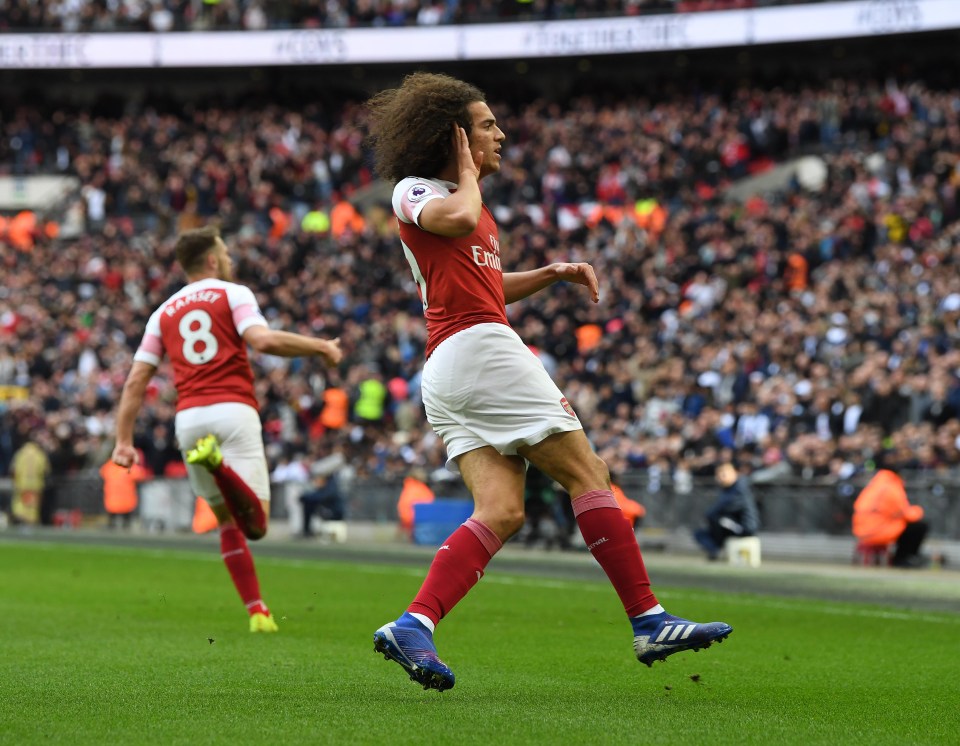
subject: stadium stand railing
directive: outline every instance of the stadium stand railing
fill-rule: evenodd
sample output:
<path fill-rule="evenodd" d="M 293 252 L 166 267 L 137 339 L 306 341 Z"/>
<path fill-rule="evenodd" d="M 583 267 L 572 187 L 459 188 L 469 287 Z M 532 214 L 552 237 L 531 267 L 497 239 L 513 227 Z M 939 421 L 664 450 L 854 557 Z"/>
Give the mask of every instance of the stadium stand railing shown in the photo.
<path fill-rule="evenodd" d="M 838 482 L 827 479 L 784 479 L 752 486 L 760 509 L 763 530 L 783 533 L 849 536 L 853 502 L 864 480 Z M 681 490 L 668 478 L 651 487 L 648 475 L 634 474 L 619 481 L 626 493 L 646 507 L 643 527 L 663 531 L 674 531 L 696 527 L 715 497 L 717 486 L 713 480 L 698 478 Z M 905 484 L 911 502 L 924 506 L 931 537 L 960 541 L 960 479 L 953 475 L 940 477 L 904 473 Z M 163 530 L 189 530 L 194 498 L 185 479 L 159 478 L 138 485 L 141 498 L 137 516 Z M 402 484 L 401 479 L 377 479 L 355 480 L 346 491 L 347 517 L 350 521 L 389 523 L 396 520 L 396 507 Z M 102 480 L 97 476 L 78 475 L 53 479 L 47 491 L 45 514 L 51 515 L 58 510 L 80 510 L 87 519 L 104 516 Z M 271 518 L 286 519 L 288 491 L 295 497 L 303 488 L 297 483 L 273 484 Z M 438 499 L 466 497 L 468 493 L 460 481 L 437 486 Z M 0 479 L 0 510 L 9 506 L 12 481 Z"/>

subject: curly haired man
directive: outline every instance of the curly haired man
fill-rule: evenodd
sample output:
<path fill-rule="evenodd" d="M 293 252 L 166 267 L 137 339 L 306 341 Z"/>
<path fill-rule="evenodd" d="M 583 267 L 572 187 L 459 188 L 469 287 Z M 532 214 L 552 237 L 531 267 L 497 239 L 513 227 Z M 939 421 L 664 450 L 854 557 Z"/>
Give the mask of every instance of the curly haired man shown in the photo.
<path fill-rule="evenodd" d="M 406 77 L 400 87 L 379 92 L 368 103 L 377 173 L 396 184 L 392 199 L 404 252 L 416 282 L 426 318 L 428 337 L 421 392 L 428 420 L 446 446 L 449 467 L 460 472 L 474 499 L 474 514 L 439 547 L 417 596 L 398 619 L 383 626 L 374 634 L 375 650 L 401 665 L 423 688 L 450 689 L 456 680 L 452 671 L 437 655 L 432 636 L 438 623 L 479 581 L 489 560 L 523 524 L 526 462 L 530 462 L 561 484 L 570 496 L 583 539 L 617 591 L 633 628 L 635 654 L 646 665 L 683 650 L 704 648 L 730 634 L 733 628 L 722 622 L 699 624 L 667 614 L 652 592 L 637 541 L 612 494 L 608 467 L 592 449 L 574 409 L 509 324 L 504 307 L 561 281 L 584 285 L 593 302 L 599 302 L 599 285 L 593 269 L 588 263 L 555 263 L 532 271 L 504 273 L 497 224 L 481 197 L 480 179 L 499 171 L 505 136 L 479 88 L 444 74 L 417 73 Z"/>

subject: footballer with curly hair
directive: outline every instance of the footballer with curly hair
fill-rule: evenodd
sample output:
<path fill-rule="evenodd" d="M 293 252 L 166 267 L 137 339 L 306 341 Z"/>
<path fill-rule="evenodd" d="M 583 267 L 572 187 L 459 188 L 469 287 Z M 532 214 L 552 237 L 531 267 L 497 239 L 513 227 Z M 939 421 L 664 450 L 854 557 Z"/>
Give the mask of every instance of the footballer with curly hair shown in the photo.
<path fill-rule="evenodd" d="M 556 263 L 526 272 L 504 272 L 498 229 L 493 214 L 483 203 L 479 181 L 499 171 L 505 136 L 480 89 L 448 75 L 419 72 L 406 77 L 399 87 L 377 93 L 369 102 L 371 138 L 378 174 L 396 183 L 391 201 L 399 224 L 401 242 L 423 304 L 428 336 L 421 394 L 429 422 L 446 446 L 449 468 L 460 472 L 474 500 L 474 514 L 441 544 L 418 593 L 401 617 L 374 632 L 375 650 L 401 665 L 413 680 L 425 687 L 443 691 L 454 686 L 455 675 L 436 653 L 433 637 L 436 626 L 481 578 L 490 559 L 524 524 L 524 486 L 527 460 L 562 485 L 572 499 L 573 510 L 585 542 L 617 591 L 632 625 L 636 657 L 647 666 L 678 651 L 704 648 L 727 637 L 733 629 L 723 622 L 697 623 L 667 614 L 654 596 L 635 535 L 613 496 L 607 464 L 593 451 L 575 412 L 537 358 L 509 325 L 505 306 L 562 281 L 584 285 L 593 302 L 599 302 L 599 284 L 590 263 Z"/>

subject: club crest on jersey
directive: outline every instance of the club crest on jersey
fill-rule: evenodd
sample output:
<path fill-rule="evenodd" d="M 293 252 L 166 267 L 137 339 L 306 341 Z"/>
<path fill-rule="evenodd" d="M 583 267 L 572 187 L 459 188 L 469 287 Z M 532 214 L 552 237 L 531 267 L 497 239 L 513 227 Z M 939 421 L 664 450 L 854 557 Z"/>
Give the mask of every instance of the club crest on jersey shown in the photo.
<path fill-rule="evenodd" d="M 417 202 L 429 195 L 433 193 L 433 190 L 425 184 L 419 183 L 410 188 L 407 193 L 407 199 L 411 202 Z"/>
<path fill-rule="evenodd" d="M 564 410 L 572 417 L 576 418 L 576 415 L 572 407 L 566 398 L 562 396 L 560 403 Z"/>

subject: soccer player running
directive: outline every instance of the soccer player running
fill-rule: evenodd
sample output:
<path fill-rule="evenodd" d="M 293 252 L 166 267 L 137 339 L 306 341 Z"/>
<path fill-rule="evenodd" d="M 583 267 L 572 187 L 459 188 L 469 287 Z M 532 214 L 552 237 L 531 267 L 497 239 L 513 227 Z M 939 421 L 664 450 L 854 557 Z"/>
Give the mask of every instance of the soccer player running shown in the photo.
<path fill-rule="evenodd" d="M 134 424 L 148 385 L 165 353 L 171 360 L 177 397 L 175 432 L 186 462 L 191 488 L 208 502 L 218 520 L 222 558 L 249 615 L 251 632 L 276 632 L 278 627 L 262 598 L 254 564 L 246 539 L 259 540 L 267 531 L 270 495 L 269 476 L 247 345 L 262 353 L 287 357 L 320 356 L 329 367 L 341 361 L 339 339 L 325 340 L 268 328 L 252 290 L 232 282 L 232 261 L 216 227 L 206 227 L 182 233 L 174 250 L 189 283 L 163 303 L 151 316 L 123 389 L 117 415 L 114 462 L 129 469 L 137 458 L 133 443 Z"/>
<path fill-rule="evenodd" d="M 608 468 L 593 450 L 572 407 L 533 354 L 509 325 L 504 307 L 562 280 L 585 286 L 593 302 L 599 302 L 598 280 L 588 263 L 556 263 L 532 271 L 503 273 L 497 225 L 491 212 L 483 203 L 478 181 L 499 170 L 504 136 L 480 89 L 446 75 L 416 73 L 405 78 L 400 87 L 379 92 L 369 102 L 372 141 L 378 174 L 396 183 L 392 198 L 403 248 L 419 290 L 428 329 L 427 357 L 422 376 L 422 396 L 428 420 L 446 445 L 449 468 L 458 469 L 474 499 L 474 514 L 442 543 L 416 596 L 401 617 L 374 632 L 374 649 L 402 666 L 423 688 L 450 689 L 456 677 L 437 655 L 432 636 L 437 625 L 480 579 L 489 560 L 524 523 L 525 459 L 560 483 L 572 499 L 574 513 L 585 542 L 618 593 L 633 628 L 635 655 L 648 666 L 678 651 L 704 648 L 730 634 L 732 628 L 723 622 L 696 623 L 667 614 L 654 596 L 637 541 L 612 494 Z"/>

